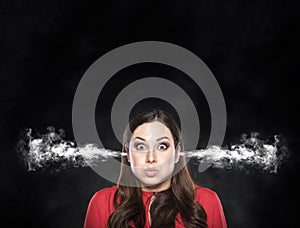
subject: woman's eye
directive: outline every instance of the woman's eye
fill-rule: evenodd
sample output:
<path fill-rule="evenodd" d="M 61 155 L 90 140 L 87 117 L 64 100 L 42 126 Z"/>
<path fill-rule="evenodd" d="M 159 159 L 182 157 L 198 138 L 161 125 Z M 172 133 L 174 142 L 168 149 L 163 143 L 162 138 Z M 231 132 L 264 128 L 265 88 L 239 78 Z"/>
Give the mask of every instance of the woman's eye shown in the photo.
<path fill-rule="evenodd" d="M 164 143 L 163 143 L 159 145 L 158 144 L 158 149 L 161 150 L 166 150 L 168 147 L 168 145 Z"/>
<path fill-rule="evenodd" d="M 137 144 L 136 146 L 135 144 L 135 148 L 138 150 L 145 150 L 146 149 L 145 145 L 141 144 Z"/>

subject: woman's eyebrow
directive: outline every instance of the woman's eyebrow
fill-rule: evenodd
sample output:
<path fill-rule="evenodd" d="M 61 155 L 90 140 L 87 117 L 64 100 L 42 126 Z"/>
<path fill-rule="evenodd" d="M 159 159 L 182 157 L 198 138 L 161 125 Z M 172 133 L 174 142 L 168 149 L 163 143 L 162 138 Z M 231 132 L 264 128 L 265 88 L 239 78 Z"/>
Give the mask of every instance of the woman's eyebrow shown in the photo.
<path fill-rule="evenodd" d="M 159 140 L 165 139 L 169 140 L 169 138 L 165 136 L 163 137 L 161 137 L 156 140 L 157 141 L 161 141 Z"/>
<path fill-rule="evenodd" d="M 146 140 L 140 137 L 135 137 L 134 140 L 137 139 L 139 139 L 143 141 L 147 141 Z"/>
<path fill-rule="evenodd" d="M 169 140 L 170 139 L 166 136 L 162 136 L 164 137 L 161 137 L 157 139 L 155 140 L 157 141 L 161 141 L 159 140 L 165 139 Z M 139 139 L 143 141 L 146 141 L 146 139 L 139 137 L 135 137 L 134 140 L 137 139 Z"/>

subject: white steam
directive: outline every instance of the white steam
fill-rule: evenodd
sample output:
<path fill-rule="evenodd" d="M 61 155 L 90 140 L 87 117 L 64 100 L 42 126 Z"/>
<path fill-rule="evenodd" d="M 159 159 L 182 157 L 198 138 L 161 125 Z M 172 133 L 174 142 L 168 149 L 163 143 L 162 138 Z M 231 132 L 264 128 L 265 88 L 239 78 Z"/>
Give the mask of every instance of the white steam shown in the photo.
<path fill-rule="evenodd" d="M 64 129 L 59 129 L 57 133 L 54 127 L 47 127 L 48 132 L 44 134 L 39 134 L 33 136 L 31 128 L 27 130 L 19 143 L 18 149 L 22 156 L 29 171 L 33 171 L 47 169 L 51 169 L 57 171 L 72 167 L 87 167 L 100 162 L 105 162 L 108 158 L 126 156 L 126 154 L 119 151 L 114 151 L 101 148 L 94 144 L 76 145 L 73 141 L 65 140 L 64 133 Z M 277 172 L 280 165 L 285 161 L 288 156 L 287 148 L 278 135 L 276 135 L 270 140 L 262 140 L 258 138 L 258 133 L 254 132 L 249 137 L 245 134 L 242 135 L 240 143 L 229 146 L 231 147 L 210 146 L 206 149 L 182 152 L 181 155 L 191 158 L 199 163 L 199 172 L 201 163 L 205 163 L 212 167 L 219 168 L 232 168 L 245 169 L 248 167 L 253 167 L 260 170 L 264 170 L 272 173 Z"/>

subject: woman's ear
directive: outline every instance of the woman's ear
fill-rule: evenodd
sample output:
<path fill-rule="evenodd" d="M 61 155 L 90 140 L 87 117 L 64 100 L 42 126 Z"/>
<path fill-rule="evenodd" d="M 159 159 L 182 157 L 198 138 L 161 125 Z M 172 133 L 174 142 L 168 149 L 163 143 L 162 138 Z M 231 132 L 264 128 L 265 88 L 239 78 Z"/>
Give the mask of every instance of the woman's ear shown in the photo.
<path fill-rule="evenodd" d="M 125 151 L 127 155 L 127 160 L 129 164 L 130 162 L 130 160 L 128 146 L 127 148 L 126 146 Z"/>
<path fill-rule="evenodd" d="M 127 160 L 129 164 L 130 162 L 129 152 L 127 150 Z"/>
<path fill-rule="evenodd" d="M 180 158 L 181 145 L 180 147 L 180 145 L 177 145 L 175 155 L 175 163 L 179 163 L 178 162 Z"/>
<path fill-rule="evenodd" d="M 124 148 L 122 150 L 126 153 L 127 157 L 126 155 L 127 159 L 127 160 L 130 164 L 129 150 L 127 146 L 126 145 L 122 147 Z"/>

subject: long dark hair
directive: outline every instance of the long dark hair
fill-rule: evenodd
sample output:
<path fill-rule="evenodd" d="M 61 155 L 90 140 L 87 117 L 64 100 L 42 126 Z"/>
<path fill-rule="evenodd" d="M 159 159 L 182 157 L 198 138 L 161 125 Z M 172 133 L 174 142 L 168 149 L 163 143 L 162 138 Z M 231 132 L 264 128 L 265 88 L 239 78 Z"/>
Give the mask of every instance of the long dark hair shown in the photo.
<path fill-rule="evenodd" d="M 178 212 L 183 222 L 186 227 L 196 228 L 207 227 L 206 220 L 206 214 L 202 206 L 194 200 L 195 192 L 195 186 L 188 169 L 184 157 L 180 156 L 179 162 L 175 164 L 174 170 L 175 174 L 171 179 L 171 187 L 167 190 L 158 193 L 150 206 L 151 227 L 175 227 L 175 222 Z M 130 187 L 137 186 L 138 181 L 130 169 L 125 169 L 124 166 L 129 164 L 126 157 L 122 157 L 122 162 L 118 188 L 114 197 L 114 203 L 115 211 L 109 218 L 107 226 L 113 228 L 122 227 L 131 227 L 130 223 L 136 227 L 144 227 L 146 220 L 145 209 L 143 204 L 141 187 Z M 135 129 L 140 125 L 148 122 L 159 121 L 169 128 L 174 139 L 174 144 L 176 149 L 180 144 L 181 151 L 183 149 L 181 131 L 173 118 L 168 114 L 161 110 L 151 110 L 134 115 L 130 120 L 123 137 L 123 143 L 122 152 L 128 152 L 129 141 Z"/>

